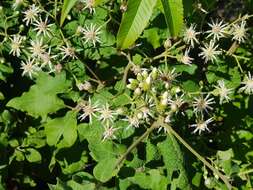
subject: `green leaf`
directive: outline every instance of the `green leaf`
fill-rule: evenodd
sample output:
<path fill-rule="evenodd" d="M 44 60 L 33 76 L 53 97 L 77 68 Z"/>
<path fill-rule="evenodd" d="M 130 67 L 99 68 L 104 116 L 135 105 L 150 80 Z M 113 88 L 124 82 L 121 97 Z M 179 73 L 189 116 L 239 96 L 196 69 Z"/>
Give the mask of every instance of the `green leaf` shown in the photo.
<path fill-rule="evenodd" d="M 160 143 L 158 143 L 158 147 L 163 157 L 163 159 L 167 172 L 168 180 L 170 181 L 172 180 L 172 184 L 171 189 L 175 189 L 178 188 L 186 190 L 191 189 L 190 185 L 189 184 L 187 174 L 184 167 L 184 157 L 179 145 L 175 139 L 171 134 L 168 134 L 166 140 Z M 178 178 L 174 179 L 171 178 L 174 171 L 179 171 L 180 173 Z"/>
<path fill-rule="evenodd" d="M 48 145 L 53 146 L 57 146 L 58 148 L 71 147 L 75 142 L 77 138 L 77 128 L 76 113 L 72 111 L 69 111 L 64 117 L 60 118 L 58 118 L 48 121 L 45 126 L 45 131 Z"/>
<path fill-rule="evenodd" d="M 183 15 L 184 13 L 182 0 L 161 0 L 163 6 L 165 17 L 166 22 L 169 29 L 170 35 L 173 37 L 178 36 L 183 26 L 184 21 L 183 20 Z"/>
<path fill-rule="evenodd" d="M 90 154 L 94 160 L 99 161 L 100 161 L 106 158 L 110 158 L 119 156 L 125 152 L 125 148 L 124 146 L 119 144 L 115 144 L 110 141 L 102 141 L 99 139 L 94 138 L 89 140 L 89 145 L 88 145 L 90 152 Z"/>
<path fill-rule="evenodd" d="M 107 157 L 99 162 L 95 167 L 93 171 L 93 173 L 96 178 L 97 179 L 102 182 L 105 182 L 111 179 L 116 173 L 115 167 L 117 162 L 117 159 L 113 157 Z"/>
<path fill-rule="evenodd" d="M 80 171 L 84 168 L 86 164 L 88 159 L 86 155 L 85 156 L 86 152 L 83 152 L 80 158 L 78 158 L 78 161 L 70 163 L 65 159 L 65 157 L 63 161 L 58 160 L 59 165 L 60 164 L 62 171 L 62 173 L 66 175 L 76 173 L 74 172 Z M 75 157 L 76 155 L 71 153 L 71 156 Z"/>
<path fill-rule="evenodd" d="M 40 153 L 35 149 L 31 148 L 27 148 L 25 154 L 26 159 L 30 162 L 40 162 L 42 158 L 41 157 Z"/>
<path fill-rule="evenodd" d="M 173 66 L 176 70 L 176 72 L 185 72 L 191 75 L 192 75 L 196 72 L 197 66 L 198 65 L 192 64 L 191 66 L 185 65 L 177 65 Z"/>
<path fill-rule="evenodd" d="M 96 185 L 94 183 L 80 184 L 72 180 L 71 180 L 67 182 L 67 185 L 73 190 L 94 190 L 96 189 Z"/>
<path fill-rule="evenodd" d="M 80 141 L 83 141 L 85 139 L 89 141 L 95 138 L 96 139 L 102 139 L 103 128 L 101 124 L 100 124 L 96 118 L 94 118 L 92 122 L 92 124 L 84 123 L 78 125 L 78 134 Z"/>
<path fill-rule="evenodd" d="M 153 11 L 154 6 L 155 7 L 157 0 L 129 0 L 128 2 L 128 6 L 127 10 L 123 15 L 123 16 L 117 36 L 117 47 L 123 49 L 125 49 L 132 45 L 135 41 L 140 35 L 148 23 Z"/>
<path fill-rule="evenodd" d="M 160 37 L 158 33 L 158 28 L 150 28 L 152 29 L 148 29 L 144 31 L 143 37 L 147 39 L 147 40 L 153 47 L 155 49 L 159 47 L 160 47 L 161 43 L 160 45 Z"/>
<path fill-rule="evenodd" d="M 122 94 L 114 98 L 112 102 L 114 106 L 118 107 L 126 105 L 131 103 L 132 100 L 130 96 L 125 93 Z"/>
<path fill-rule="evenodd" d="M 150 161 L 159 159 L 160 156 L 158 151 L 155 145 L 153 145 L 150 141 L 149 139 L 146 144 L 146 158 L 147 162 L 151 162 Z"/>
<path fill-rule="evenodd" d="M 200 186 L 201 180 L 203 176 L 203 174 L 199 172 L 197 172 L 192 179 L 192 184 L 198 187 Z"/>
<path fill-rule="evenodd" d="M 194 92 L 199 91 L 199 85 L 195 82 L 192 80 L 188 80 L 184 82 L 183 83 L 182 85 L 184 89 L 185 90 L 189 92 Z"/>
<path fill-rule="evenodd" d="M 60 24 L 62 27 L 62 23 L 63 25 L 65 19 L 70 11 L 77 1 L 78 0 L 64 0 L 62 9 L 61 13 Z"/>
<path fill-rule="evenodd" d="M 137 184 L 141 187 L 145 189 L 160 190 L 166 190 L 167 188 L 168 181 L 166 177 L 162 175 L 161 174 L 159 170 L 152 169 L 146 173 L 136 173 L 134 177 L 132 177 L 128 178 L 128 180 L 135 184 Z"/>
<path fill-rule="evenodd" d="M 69 83 L 70 82 L 66 81 L 65 74 L 55 75 L 57 76 L 53 77 L 45 73 L 40 73 L 40 74 L 37 79 L 36 84 L 32 86 L 28 92 L 24 92 L 21 97 L 17 97 L 10 100 L 7 104 L 7 106 L 26 112 L 30 115 L 36 117 L 36 118 L 40 116 L 44 119 L 49 113 L 53 113 L 60 109 L 65 107 L 63 100 L 57 97 L 57 94 L 65 92 L 68 88 L 69 87 Z"/>

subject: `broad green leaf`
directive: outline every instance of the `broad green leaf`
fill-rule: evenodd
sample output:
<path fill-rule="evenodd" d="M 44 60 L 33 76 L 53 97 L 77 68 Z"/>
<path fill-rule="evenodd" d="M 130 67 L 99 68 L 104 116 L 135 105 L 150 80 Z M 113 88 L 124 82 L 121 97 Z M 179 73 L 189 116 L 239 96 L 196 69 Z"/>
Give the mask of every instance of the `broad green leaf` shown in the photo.
<path fill-rule="evenodd" d="M 131 103 L 132 100 L 130 96 L 125 93 L 122 94 L 114 98 L 112 102 L 114 106 L 118 107 L 126 105 Z"/>
<path fill-rule="evenodd" d="M 153 47 L 155 49 L 159 47 L 160 47 L 161 43 L 160 42 L 160 37 L 158 32 L 159 30 L 159 28 L 150 28 L 152 29 L 148 29 L 144 31 L 143 37 L 147 39 L 147 40 Z"/>
<path fill-rule="evenodd" d="M 203 176 L 203 174 L 199 172 L 197 172 L 192 179 L 192 184 L 198 187 L 200 186 L 201 180 Z"/>
<path fill-rule="evenodd" d="M 53 146 L 55 146 L 59 148 L 70 147 L 74 144 L 77 138 L 77 126 L 76 113 L 71 111 L 69 111 L 64 117 L 58 118 L 48 121 L 45 125 L 45 131 L 48 145 Z"/>
<path fill-rule="evenodd" d="M 36 117 L 36 118 L 40 116 L 43 118 L 46 118 L 47 114 L 56 112 L 58 110 L 65 107 L 64 103 L 61 99 L 57 97 L 57 94 L 65 92 L 68 88 L 69 87 L 69 83 L 66 79 L 64 74 L 57 75 L 53 77 L 45 73 L 40 73 L 36 81 L 36 84 L 32 86 L 28 92 L 24 92 L 21 97 L 17 97 L 10 100 L 7 104 L 7 106 L 26 112 L 30 115 Z"/>
<path fill-rule="evenodd" d="M 25 154 L 26 159 L 30 162 L 40 162 L 42 158 L 41 157 L 40 153 L 35 149 L 31 148 L 28 148 L 24 151 L 26 151 Z"/>
<path fill-rule="evenodd" d="M 198 65 L 192 64 L 191 66 L 187 65 L 184 65 L 180 64 L 182 65 L 178 65 L 172 66 L 177 70 L 175 71 L 179 73 L 180 72 L 185 72 L 191 75 L 192 75 L 196 72 L 197 66 Z"/>
<path fill-rule="evenodd" d="M 105 182 L 111 179 L 116 173 L 115 167 L 117 162 L 117 159 L 113 157 L 108 157 L 100 161 L 99 162 L 95 167 L 93 171 L 95 178 L 102 182 Z"/>
<path fill-rule="evenodd" d="M 158 0 L 129 0 L 127 10 L 123 15 L 119 30 L 117 36 L 117 47 L 123 49 L 125 49 L 132 45 L 142 32 L 147 25 L 157 1 Z"/>
<path fill-rule="evenodd" d="M 183 20 L 183 15 L 184 13 L 182 0 L 161 0 L 163 6 L 165 18 L 167 25 L 169 29 L 170 35 L 173 37 L 178 36 L 183 26 L 184 21 Z"/>
<path fill-rule="evenodd" d="M 78 126 L 78 134 L 80 141 L 83 141 L 85 139 L 89 141 L 91 140 L 91 142 L 94 138 L 98 141 L 101 141 L 103 132 L 104 132 L 103 126 L 101 124 L 98 120 L 99 119 L 94 118 L 90 124 L 86 123 L 82 123 L 79 125 Z"/>
<path fill-rule="evenodd" d="M 146 158 L 147 162 L 149 162 L 153 160 L 156 160 L 160 157 L 157 147 L 150 142 L 150 140 L 148 140 L 146 144 Z"/>
<path fill-rule="evenodd" d="M 165 166 L 167 170 L 167 176 L 169 181 L 171 181 L 172 185 L 171 189 L 175 189 L 178 188 L 186 190 L 191 189 L 190 184 L 188 180 L 187 174 L 184 167 L 184 157 L 179 145 L 173 136 L 169 133 L 165 141 L 158 143 L 158 147 L 162 155 Z M 174 179 L 172 179 L 172 175 L 174 171 L 176 171 L 180 172 L 178 178 Z"/>
<path fill-rule="evenodd" d="M 76 173 L 74 172 L 80 171 L 84 168 L 86 164 L 88 159 L 84 152 L 79 160 L 75 162 L 71 163 L 66 163 L 68 162 L 64 159 L 63 161 L 58 161 L 59 165 L 60 164 L 62 171 L 62 173 L 66 175 Z"/>
<path fill-rule="evenodd" d="M 64 22 L 65 19 L 70 11 L 77 1 L 78 0 L 64 0 L 62 9 L 61 13 L 60 24 L 62 26 Z"/>
<path fill-rule="evenodd" d="M 96 187 L 95 183 L 80 184 L 72 180 L 71 180 L 67 182 L 67 185 L 73 190 L 95 190 L 96 188 Z"/>
<path fill-rule="evenodd" d="M 160 190 L 165 190 L 167 189 L 168 181 L 166 177 L 162 175 L 161 174 L 159 170 L 152 169 L 146 173 L 140 172 L 136 173 L 135 176 L 128 178 L 129 181 L 135 184 L 137 184 L 141 187 L 145 189 Z"/>
<path fill-rule="evenodd" d="M 194 92 L 199 91 L 199 85 L 195 82 L 192 80 L 188 80 L 184 82 L 183 83 L 182 85 L 184 89 L 185 90 L 189 92 Z"/>
<path fill-rule="evenodd" d="M 125 148 L 123 145 L 119 145 L 115 144 L 110 141 L 102 141 L 99 139 L 95 138 L 89 140 L 89 145 L 88 145 L 90 152 L 90 154 L 94 160 L 99 161 L 104 160 L 102 159 L 108 158 L 117 157 L 125 152 Z"/>
<path fill-rule="evenodd" d="M 35 148 L 40 148 L 46 145 L 46 141 L 45 134 L 44 130 L 40 130 L 36 132 L 27 136 L 28 137 L 24 139 L 23 144 L 28 147 L 29 146 L 31 146 Z"/>

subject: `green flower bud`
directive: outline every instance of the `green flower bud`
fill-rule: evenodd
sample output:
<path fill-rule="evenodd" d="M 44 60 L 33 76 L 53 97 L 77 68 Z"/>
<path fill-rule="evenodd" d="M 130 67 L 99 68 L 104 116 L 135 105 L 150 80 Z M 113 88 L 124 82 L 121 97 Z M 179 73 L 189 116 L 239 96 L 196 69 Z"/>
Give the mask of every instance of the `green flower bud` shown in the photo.
<path fill-rule="evenodd" d="M 137 75 L 137 79 L 138 81 L 142 81 L 143 79 L 142 75 L 139 73 Z"/>
<path fill-rule="evenodd" d="M 145 69 L 142 73 L 143 78 L 146 79 L 148 77 L 148 73 Z"/>
<path fill-rule="evenodd" d="M 155 80 L 156 78 L 157 80 L 158 72 L 157 68 L 153 68 L 152 71 L 151 76 L 153 77 L 151 78 Z"/>

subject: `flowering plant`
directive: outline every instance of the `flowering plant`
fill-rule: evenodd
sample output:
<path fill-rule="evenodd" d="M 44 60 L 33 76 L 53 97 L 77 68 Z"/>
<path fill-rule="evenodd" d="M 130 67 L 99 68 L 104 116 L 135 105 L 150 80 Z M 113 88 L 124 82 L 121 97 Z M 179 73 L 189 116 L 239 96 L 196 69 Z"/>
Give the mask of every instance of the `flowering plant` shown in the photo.
<path fill-rule="evenodd" d="M 252 173 L 252 96 L 253 92 L 252 59 L 253 30 L 251 26 L 253 9 L 251 0 L 246 1 L 237 6 L 238 1 L 230 0 L 225 6 L 222 1 L 196 0 L 65 0 L 61 1 L 17 0 L 8 1 L 2 0 L 0 4 L 0 78 L 1 82 L 0 101 L 0 149 L 3 156 L 0 159 L 0 189 L 142 189 L 162 190 L 171 189 L 251 189 L 253 180 Z"/>

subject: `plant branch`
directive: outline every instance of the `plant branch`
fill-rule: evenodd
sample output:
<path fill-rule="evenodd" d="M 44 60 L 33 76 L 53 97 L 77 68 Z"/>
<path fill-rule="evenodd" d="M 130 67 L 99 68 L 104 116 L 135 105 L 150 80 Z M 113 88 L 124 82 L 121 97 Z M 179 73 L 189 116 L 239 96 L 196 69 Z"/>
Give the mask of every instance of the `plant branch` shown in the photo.
<path fill-rule="evenodd" d="M 126 158 L 129 153 L 141 142 L 142 142 L 142 140 L 150 134 L 154 129 L 158 127 L 158 122 L 154 122 L 151 126 L 151 127 L 147 129 L 143 135 L 141 136 L 129 146 L 125 153 L 119 158 L 115 166 L 115 170 L 116 168 L 120 169 L 121 168 L 120 166 Z"/>
<path fill-rule="evenodd" d="M 167 124 L 163 124 L 164 126 L 168 131 L 169 132 L 175 136 L 186 148 L 193 154 L 204 164 L 218 176 L 219 176 L 220 180 L 221 178 L 222 180 L 226 185 L 229 190 L 233 188 L 232 187 L 228 180 L 226 176 L 225 176 L 221 173 L 214 167 L 203 157 L 192 148 L 181 136 L 168 125 Z"/>
<path fill-rule="evenodd" d="M 127 58 L 128 62 L 128 63 L 124 71 L 123 78 L 123 82 L 124 86 L 126 86 L 128 73 L 130 69 L 133 65 L 133 63 L 131 59 L 130 54 L 127 54 L 123 52 L 120 53 L 125 56 Z"/>

